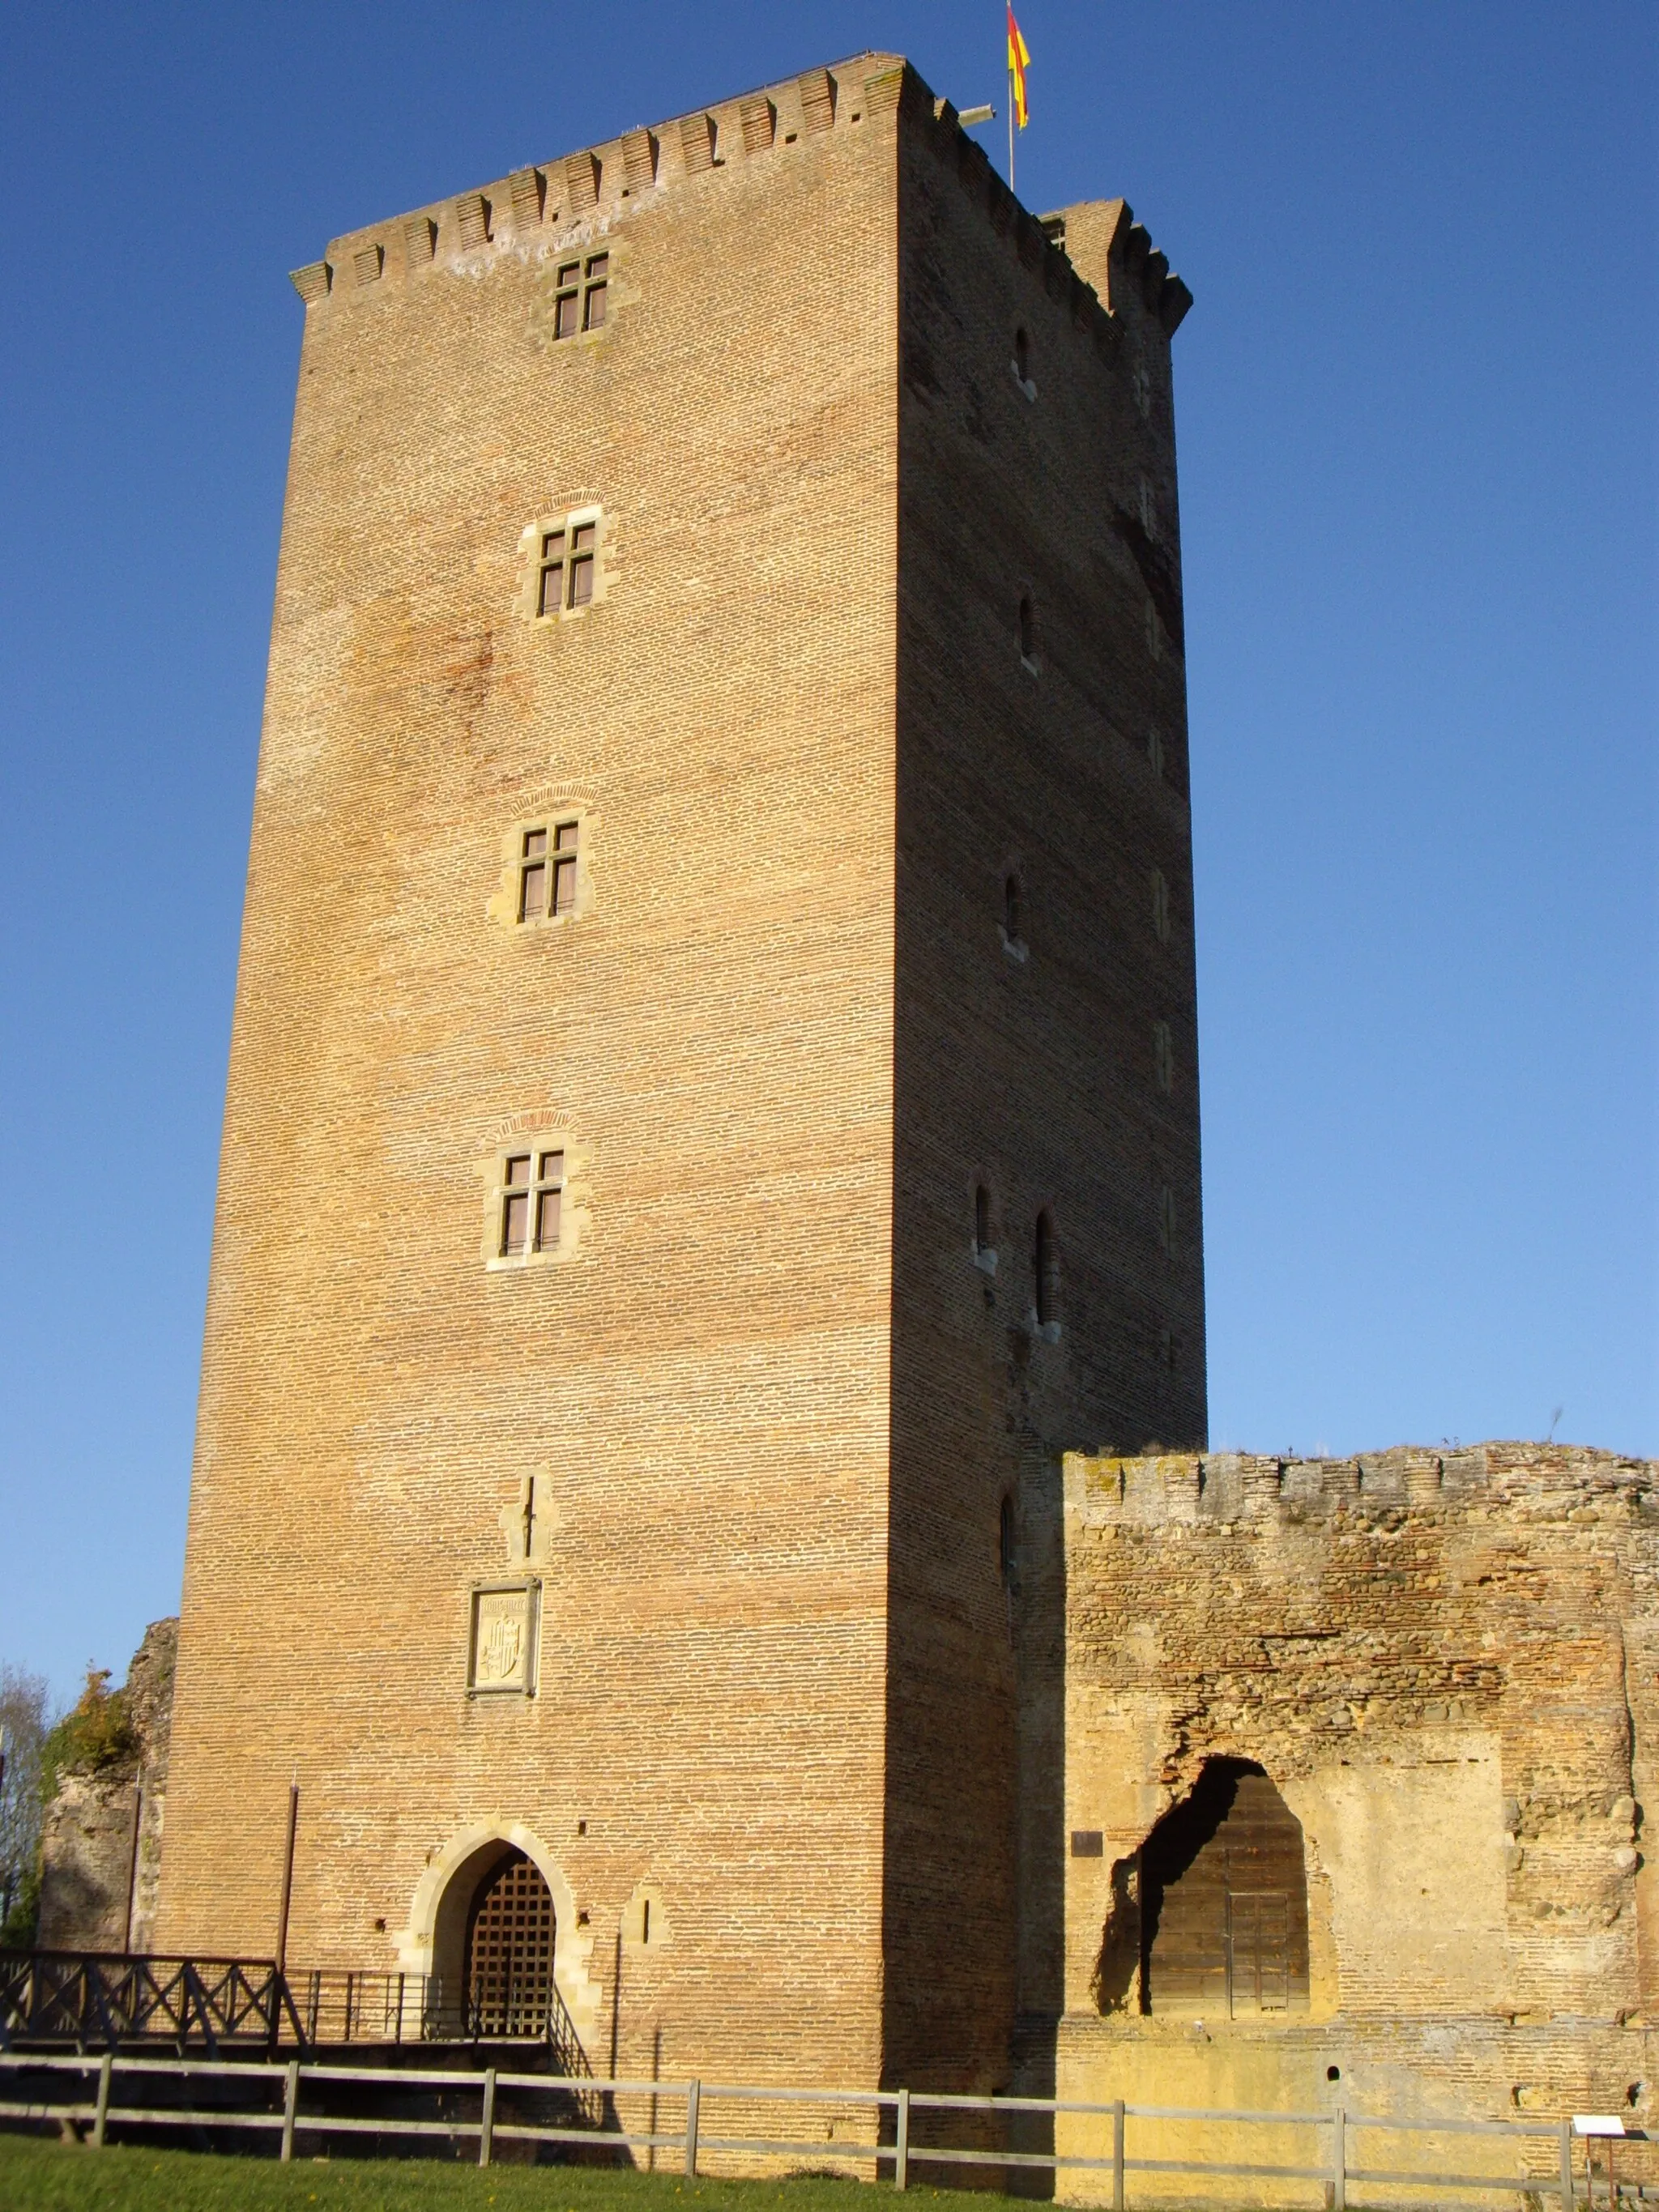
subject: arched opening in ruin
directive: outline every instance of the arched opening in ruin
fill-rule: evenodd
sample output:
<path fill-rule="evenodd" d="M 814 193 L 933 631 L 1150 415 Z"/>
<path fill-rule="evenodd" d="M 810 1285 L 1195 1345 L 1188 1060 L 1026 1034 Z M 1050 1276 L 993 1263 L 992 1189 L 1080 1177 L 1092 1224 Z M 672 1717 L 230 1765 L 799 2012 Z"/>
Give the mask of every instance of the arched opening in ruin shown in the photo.
<path fill-rule="evenodd" d="M 1207 1761 L 1190 1796 L 1158 1822 L 1140 1852 L 1140 2008 L 1143 2012 L 1189 2017 L 1259 2017 L 1306 2013 L 1309 2006 L 1309 1913 L 1303 1830 L 1264 1770 L 1254 1762 L 1220 1758 Z"/>
<path fill-rule="evenodd" d="M 556 1926 L 553 1897 L 540 1870 L 524 1851 L 512 1848 L 483 1872 L 473 1891 L 466 1917 L 464 1978 L 469 2031 L 482 2036 L 544 2036 L 554 2000 L 554 1963 Z"/>

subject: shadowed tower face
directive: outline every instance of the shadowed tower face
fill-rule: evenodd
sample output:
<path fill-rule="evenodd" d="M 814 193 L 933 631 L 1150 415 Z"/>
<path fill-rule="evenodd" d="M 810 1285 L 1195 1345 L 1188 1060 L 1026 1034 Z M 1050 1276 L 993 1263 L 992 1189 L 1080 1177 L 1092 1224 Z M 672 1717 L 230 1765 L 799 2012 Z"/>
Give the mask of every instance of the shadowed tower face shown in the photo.
<path fill-rule="evenodd" d="M 1006 2082 L 1017 2028 L 1059 2008 L 1058 1449 L 1203 1442 L 1204 1384 L 1191 891 L 1169 338 L 1187 296 L 1116 201 L 1036 222 L 900 60 L 866 54 L 340 240 L 295 280 L 307 303 L 226 1114 L 186 1576 L 159 1943 L 269 1955 L 283 1885 L 289 1776 L 300 1783 L 288 1935 L 290 1964 L 424 1973 L 505 2018 L 544 2008 L 601 2064 L 747 2076 Z"/>

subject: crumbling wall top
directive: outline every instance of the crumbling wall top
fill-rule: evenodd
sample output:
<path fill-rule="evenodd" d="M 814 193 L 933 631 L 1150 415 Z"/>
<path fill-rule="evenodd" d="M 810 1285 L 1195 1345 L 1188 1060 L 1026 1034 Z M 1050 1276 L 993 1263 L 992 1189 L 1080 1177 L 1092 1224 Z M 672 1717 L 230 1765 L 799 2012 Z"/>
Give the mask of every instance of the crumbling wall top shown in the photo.
<path fill-rule="evenodd" d="M 1400 1511 L 1511 1511 L 1523 1520 L 1617 1517 L 1659 1511 L 1659 1464 L 1591 1448 L 1495 1440 L 1470 1446 L 1400 1447 L 1345 1458 L 1303 1458 L 1234 1453 L 1140 1455 L 1067 1454 L 1064 1463 L 1066 1510 L 1085 1523 L 1269 1523 Z"/>

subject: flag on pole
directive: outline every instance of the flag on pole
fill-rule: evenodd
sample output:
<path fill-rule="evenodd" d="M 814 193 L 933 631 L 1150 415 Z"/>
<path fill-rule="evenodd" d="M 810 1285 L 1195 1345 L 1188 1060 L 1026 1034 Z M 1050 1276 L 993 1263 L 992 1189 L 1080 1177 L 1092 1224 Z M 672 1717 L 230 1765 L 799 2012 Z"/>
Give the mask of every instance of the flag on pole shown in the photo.
<path fill-rule="evenodd" d="M 1025 73 L 1030 58 L 1012 8 L 1007 5 L 1007 57 L 1013 117 L 1021 130 L 1027 126 L 1028 118 Z"/>

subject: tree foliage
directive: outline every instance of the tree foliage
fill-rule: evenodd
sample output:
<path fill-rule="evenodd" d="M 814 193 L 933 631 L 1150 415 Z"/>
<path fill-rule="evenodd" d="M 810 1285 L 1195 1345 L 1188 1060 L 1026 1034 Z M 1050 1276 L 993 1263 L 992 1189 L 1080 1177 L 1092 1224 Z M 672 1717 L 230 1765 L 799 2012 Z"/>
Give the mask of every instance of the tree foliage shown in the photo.
<path fill-rule="evenodd" d="M 47 1735 L 47 1686 L 44 1679 L 9 1663 L 0 1668 L 0 1732 L 3 1732 L 3 1774 L 0 1776 L 0 1947 L 26 1946 L 33 1941 L 39 1889 L 40 1833 L 45 1804 L 41 1754 Z"/>
<path fill-rule="evenodd" d="M 40 1753 L 40 1793 L 43 1804 L 49 1804 L 57 1795 L 62 1776 L 67 1773 L 94 1774 L 132 1758 L 139 1749 L 124 1690 L 109 1690 L 110 1671 L 88 1666 L 82 1694 L 76 1705 L 46 1735 Z"/>

